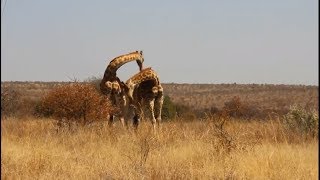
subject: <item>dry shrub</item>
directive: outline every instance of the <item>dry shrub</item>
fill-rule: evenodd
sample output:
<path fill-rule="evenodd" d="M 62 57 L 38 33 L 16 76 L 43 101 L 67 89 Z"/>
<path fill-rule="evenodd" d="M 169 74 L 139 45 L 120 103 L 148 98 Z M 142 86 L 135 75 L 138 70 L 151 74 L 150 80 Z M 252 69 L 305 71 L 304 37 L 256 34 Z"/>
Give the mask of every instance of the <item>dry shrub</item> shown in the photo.
<path fill-rule="evenodd" d="M 45 115 L 50 116 L 58 120 L 58 125 L 61 125 L 62 121 L 65 120 L 69 123 L 72 121 L 79 123 L 86 124 L 96 120 L 98 120 L 106 118 L 112 109 L 109 100 L 104 96 L 99 93 L 92 84 L 74 83 L 70 83 L 72 84 L 65 85 L 55 88 L 48 93 L 42 100 L 40 109 Z"/>
<path fill-rule="evenodd" d="M 231 101 L 225 102 L 225 105 L 223 109 L 227 111 L 229 115 L 229 116 L 234 117 L 241 117 L 245 116 L 246 111 L 248 108 L 247 106 L 242 103 L 244 102 L 241 102 L 240 97 L 236 96 L 234 97 L 230 100 Z"/>
<path fill-rule="evenodd" d="M 229 116 L 232 117 L 237 118 L 252 119 L 254 118 L 265 119 L 270 116 L 269 115 L 269 114 L 275 112 L 273 111 L 267 113 L 262 111 L 257 106 L 251 105 L 247 102 L 242 102 L 239 96 L 235 96 L 229 101 L 225 102 L 225 104 L 222 110 L 222 111 L 226 111 Z"/>
<path fill-rule="evenodd" d="M 21 105 L 21 93 L 10 86 L 8 87 L 1 88 L 1 115 L 4 116 L 9 116 L 16 115 Z"/>

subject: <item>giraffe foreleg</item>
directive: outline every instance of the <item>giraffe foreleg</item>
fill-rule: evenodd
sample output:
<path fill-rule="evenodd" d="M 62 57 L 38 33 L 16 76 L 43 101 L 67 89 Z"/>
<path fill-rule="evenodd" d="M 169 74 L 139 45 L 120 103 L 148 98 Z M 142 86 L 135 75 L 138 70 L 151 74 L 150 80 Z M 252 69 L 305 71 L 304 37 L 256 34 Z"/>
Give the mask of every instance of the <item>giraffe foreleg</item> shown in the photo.
<path fill-rule="evenodd" d="M 140 103 L 141 102 L 139 102 L 135 104 L 134 107 L 134 114 L 135 114 L 133 118 L 133 125 L 135 129 L 137 129 L 141 120 L 142 112 L 142 107 Z"/>
<path fill-rule="evenodd" d="M 122 124 L 122 126 L 128 128 L 128 124 L 126 118 L 125 120 L 125 116 L 127 112 L 127 104 L 125 96 L 123 94 L 119 94 L 118 97 L 118 105 L 120 109 L 119 116 L 119 118 Z"/>
<path fill-rule="evenodd" d="M 112 127 L 113 125 L 114 119 L 114 115 L 112 114 L 110 114 L 108 123 L 109 127 Z"/>
<path fill-rule="evenodd" d="M 117 104 L 115 95 L 113 94 L 108 94 L 108 96 L 111 101 L 112 106 L 116 107 Z M 109 127 L 113 126 L 114 118 L 115 116 L 113 111 L 109 116 L 108 125 Z"/>
<path fill-rule="evenodd" d="M 151 117 L 151 121 L 153 126 L 154 131 L 156 127 L 156 122 L 157 122 L 155 117 L 154 108 L 154 104 L 155 100 L 156 99 L 152 98 L 148 100 L 148 109 L 150 113 Z"/>

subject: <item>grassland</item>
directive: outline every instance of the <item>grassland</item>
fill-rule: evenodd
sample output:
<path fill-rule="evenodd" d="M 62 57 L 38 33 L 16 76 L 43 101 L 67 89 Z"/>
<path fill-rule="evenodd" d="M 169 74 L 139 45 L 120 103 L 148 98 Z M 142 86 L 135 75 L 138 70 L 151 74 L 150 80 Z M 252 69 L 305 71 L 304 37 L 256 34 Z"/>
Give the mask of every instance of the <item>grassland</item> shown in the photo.
<path fill-rule="evenodd" d="M 56 120 L 37 115 L 38 103 L 43 96 L 57 86 L 68 84 L 68 82 L 1 82 L 1 89 L 7 88 L 19 92 L 10 96 L 2 95 L 1 105 L 7 105 L 7 109 L 1 108 L 1 179 L 291 179 L 318 179 L 318 151 L 319 147 L 318 130 L 318 116 L 311 116 L 307 113 L 298 111 L 291 114 L 289 121 L 285 121 L 284 115 L 290 106 L 295 104 L 307 110 L 317 110 L 319 106 L 318 99 L 318 86 L 288 85 L 266 85 L 250 84 L 246 85 L 232 84 L 163 84 L 166 95 L 170 96 L 174 103 L 188 106 L 187 113 L 194 111 L 206 113 L 206 108 L 218 107 L 220 109 L 234 96 L 241 98 L 241 105 L 248 105 L 261 113 L 266 112 L 266 118 L 253 117 L 248 119 L 234 116 L 220 116 L 216 114 L 210 114 L 206 116 L 179 116 L 162 123 L 161 129 L 154 133 L 149 122 L 142 122 L 138 132 L 133 132 L 131 127 L 128 131 L 121 127 L 120 123 L 116 122 L 115 127 L 109 128 L 106 121 L 95 121 L 91 124 L 83 126 L 72 126 L 70 130 L 66 127 L 57 132 Z M 2 112 L 11 112 L 4 116 Z"/>
<path fill-rule="evenodd" d="M 307 138 L 285 131 L 279 120 L 243 122 L 231 119 L 222 126 L 217 126 L 217 119 L 208 119 L 204 121 L 198 121 L 188 122 L 180 120 L 163 123 L 161 130 L 154 134 L 151 130 L 150 122 L 143 122 L 138 132 L 126 131 L 117 122 L 114 128 L 109 128 L 105 122 L 98 122 L 85 127 L 74 127 L 73 130 L 56 132 L 55 123 L 52 119 L 30 118 L 21 119 L 9 118 L 1 121 L 1 179 L 318 179 L 318 138 Z"/>

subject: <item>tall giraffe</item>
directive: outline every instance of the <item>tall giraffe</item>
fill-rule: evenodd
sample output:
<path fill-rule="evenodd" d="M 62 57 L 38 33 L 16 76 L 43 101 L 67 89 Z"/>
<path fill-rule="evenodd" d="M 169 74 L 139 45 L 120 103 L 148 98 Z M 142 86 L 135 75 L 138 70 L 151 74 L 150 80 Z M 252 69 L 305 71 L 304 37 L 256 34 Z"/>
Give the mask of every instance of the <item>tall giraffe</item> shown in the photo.
<path fill-rule="evenodd" d="M 129 100 L 129 104 L 133 104 L 135 113 L 134 120 L 134 125 L 136 129 L 139 124 L 143 110 L 142 109 L 142 105 L 147 105 L 149 111 L 151 115 L 151 119 L 153 126 L 154 131 L 157 125 L 156 124 L 160 125 L 161 119 L 161 113 L 163 102 L 163 89 L 160 83 L 159 78 L 157 74 L 154 70 L 149 67 L 149 68 L 144 69 L 127 80 L 125 85 L 127 89 L 126 93 Z"/>
<path fill-rule="evenodd" d="M 109 120 L 109 125 L 111 125 L 114 120 L 115 115 L 119 116 L 121 122 L 122 122 L 123 126 L 127 123 L 124 121 L 124 117 L 126 104 L 127 104 L 125 95 L 123 90 L 125 87 L 124 83 L 117 77 L 116 72 L 120 67 L 126 63 L 133 61 L 136 61 L 139 67 L 140 71 L 142 70 L 143 66 L 144 59 L 142 51 L 136 51 L 123 55 L 119 56 L 115 58 L 110 62 L 105 71 L 103 78 L 100 83 L 100 89 L 103 94 L 110 96 L 111 101 L 114 106 L 119 107 L 119 111 L 116 113 L 111 114 Z"/>

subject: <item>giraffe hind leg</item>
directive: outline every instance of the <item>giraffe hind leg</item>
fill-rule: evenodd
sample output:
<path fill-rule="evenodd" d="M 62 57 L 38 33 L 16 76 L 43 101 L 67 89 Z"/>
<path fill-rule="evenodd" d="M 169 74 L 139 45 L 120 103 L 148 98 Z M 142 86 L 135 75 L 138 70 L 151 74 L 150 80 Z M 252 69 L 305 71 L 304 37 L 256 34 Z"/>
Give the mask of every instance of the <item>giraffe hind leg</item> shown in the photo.
<path fill-rule="evenodd" d="M 155 98 L 155 106 L 154 104 L 155 112 L 155 117 L 157 121 L 158 125 L 159 126 L 161 122 L 161 114 L 164 98 L 163 93 L 163 89 L 161 85 L 159 85 L 158 89 L 158 93 L 156 97 Z"/>

